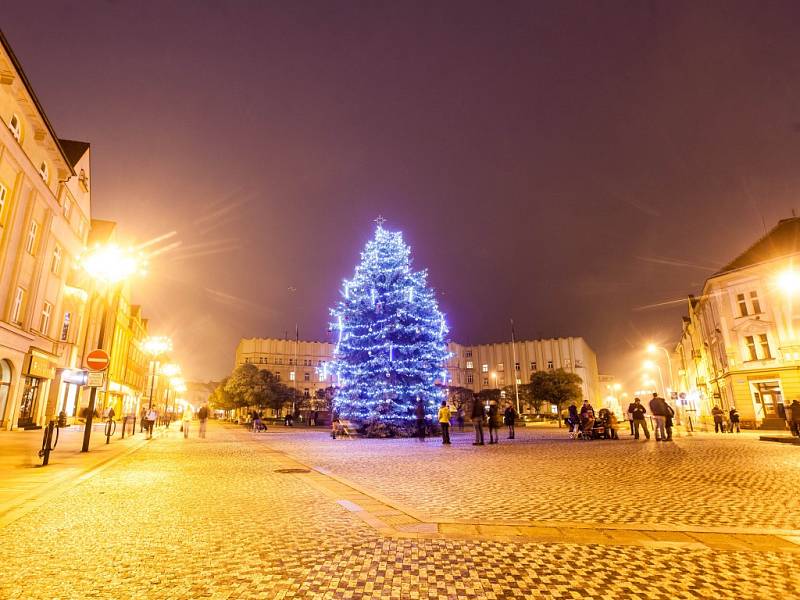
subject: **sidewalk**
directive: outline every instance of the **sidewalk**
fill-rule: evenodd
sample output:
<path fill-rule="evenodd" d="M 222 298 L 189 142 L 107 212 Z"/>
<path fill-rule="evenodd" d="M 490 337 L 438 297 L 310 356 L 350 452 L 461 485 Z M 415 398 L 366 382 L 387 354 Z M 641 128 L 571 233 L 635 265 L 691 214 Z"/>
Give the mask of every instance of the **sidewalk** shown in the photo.
<path fill-rule="evenodd" d="M 43 430 L 17 430 L 0 432 L 0 526 L 28 509 L 27 505 L 46 497 L 64 483 L 71 482 L 115 458 L 136 450 L 146 443 L 145 434 L 137 432 L 133 437 L 127 431 L 125 439 L 121 439 L 121 423 L 117 423 L 117 430 L 108 445 L 104 433 L 104 422 L 93 424 L 89 453 L 80 453 L 83 439 L 83 426 L 72 426 L 60 429 L 57 447 L 51 452 L 48 466 L 41 466 L 42 460 L 38 455 L 42 442 Z"/>

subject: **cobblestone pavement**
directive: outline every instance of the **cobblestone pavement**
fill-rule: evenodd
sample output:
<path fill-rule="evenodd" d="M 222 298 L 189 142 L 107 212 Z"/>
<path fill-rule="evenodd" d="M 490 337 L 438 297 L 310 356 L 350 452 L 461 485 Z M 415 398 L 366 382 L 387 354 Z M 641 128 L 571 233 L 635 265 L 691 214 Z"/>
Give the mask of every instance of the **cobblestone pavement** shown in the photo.
<path fill-rule="evenodd" d="M 497 521 L 574 521 L 600 523 L 646 523 L 691 526 L 719 526 L 800 529 L 800 450 L 796 446 L 761 442 L 751 435 L 728 434 L 716 438 L 708 434 L 677 438 L 671 443 L 637 441 L 624 434 L 619 441 L 582 441 L 566 439 L 565 430 L 519 429 L 515 441 L 503 439 L 497 446 L 473 447 L 471 433 L 455 434 L 452 447 L 443 448 L 435 438 L 422 443 L 415 440 L 333 440 L 321 433 L 269 434 L 261 439 L 307 464 L 320 467 L 419 512 L 439 518 Z"/>
<path fill-rule="evenodd" d="M 412 538 L 383 535 L 310 482 L 310 475 L 275 472 L 289 465 L 285 456 L 269 447 L 283 435 L 255 438 L 241 431 L 212 427 L 208 440 L 183 440 L 178 433 L 148 443 L 143 449 L 118 459 L 102 471 L 0 529 L 0 599 L 79 598 L 440 598 L 617 598 L 634 600 L 688 598 L 792 598 L 800 596 L 796 575 L 800 566 L 800 555 L 771 552 L 737 552 L 578 544 Z M 296 440 L 306 444 L 316 442 L 301 433 Z M 431 454 L 425 467 L 436 462 Z"/>

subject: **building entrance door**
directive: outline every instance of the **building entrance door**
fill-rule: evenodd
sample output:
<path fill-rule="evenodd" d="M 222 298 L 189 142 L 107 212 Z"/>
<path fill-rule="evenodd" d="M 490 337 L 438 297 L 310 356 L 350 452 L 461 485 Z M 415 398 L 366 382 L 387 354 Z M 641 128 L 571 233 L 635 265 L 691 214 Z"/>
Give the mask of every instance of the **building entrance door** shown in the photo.
<path fill-rule="evenodd" d="M 24 386 L 18 421 L 18 427 L 23 428 L 35 428 L 36 425 L 35 420 L 40 388 L 41 379 L 32 377 L 25 377 Z"/>
<path fill-rule="evenodd" d="M 782 402 L 782 394 L 779 380 L 771 381 L 752 383 L 753 394 L 757 416 L 760 411 L 763 419 L 773 419 L 778 418 L 778 404 Z"/>

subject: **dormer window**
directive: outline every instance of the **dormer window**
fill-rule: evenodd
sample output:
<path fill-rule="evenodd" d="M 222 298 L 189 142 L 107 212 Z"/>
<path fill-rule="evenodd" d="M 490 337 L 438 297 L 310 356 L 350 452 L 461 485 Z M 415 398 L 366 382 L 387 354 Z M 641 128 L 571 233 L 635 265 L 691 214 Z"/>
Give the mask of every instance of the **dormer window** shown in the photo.
<path fill-rule="evenodd" d="M 17 141 L 21 141 L 21 121 L 17 115 L 13 114 L 9 122 L 8 126 L 12 134 Z"/>
<path fill-rule="evenodd" d="M 45 183 L 49 183 L 49 170 L 47 165 L 46 162 L 42 161 L 39 167 L 39 171 L 40 175 Z"/>

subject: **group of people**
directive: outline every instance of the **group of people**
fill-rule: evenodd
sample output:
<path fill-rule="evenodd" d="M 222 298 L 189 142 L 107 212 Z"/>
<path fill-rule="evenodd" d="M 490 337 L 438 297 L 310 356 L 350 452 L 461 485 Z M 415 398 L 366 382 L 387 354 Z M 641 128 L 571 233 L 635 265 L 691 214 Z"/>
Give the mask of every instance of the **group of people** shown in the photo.
<path fill-rule="evenodd" d="M 585 399 L 579 412 L 575 403 L 570 405 L 565 421 L 570 429 L 571 438 L 594 439 L 600 438 L 609 439 L 618 439 L 619 420 L 608 408 L 603 408 L 595 414 L 594 407 Z"/>
<path fill-rule="evenodd" d="M 159 414 L 156 408 L 152 406 L 148 408 L 143 406 L 140 415 L 141 422 L 140 431 L 147 431 L 147 439 L 152 439 L 154 427 L 159 419 Z M 184 438 L 188 438 L 191 424 L 195 415 L 194 411 L 191 405 L 187 405 L 184 410 L 181 416 L 181 430 L 184 434 Z M 207 421 L 209 414 L 208 404 L 204 404 L 197 412 L 197 417 L 199 421 L 199 438 L 206 438 Z M 165 421 L 166 426 L 169 427 L 169 422 Z"/>
<path fill-rule="evenodd" d="M 489 438 L 489 444 L 499 444 L 499 431 L 504 424 L 508 430 L 508 439 L 515 439 L 515 424 L 519 415 L 512 404 L 509 402 L 501 414 L 498 400 L 490 400 L 487 407 L 477 395 L 472 402 L 471 413 L 471 419 L 475 433 L 475 440 L 472 445 L 485 445 L 484 430 L 484 425 L 488 426 Z M 451 445 L 450 428 L 453 411 L 444 399 L 439 408 L 437 417 L 441 432 L 443 445 Z M 424 440 L 426 424 L 424 403 L 420 399 L 416 406 L 417 433 L 419 440 Z M 456 410 L 456 420 L 460 430 L 463 431 L 465 419 L 465 412 L 463 406 L 459 406 Z"/>

